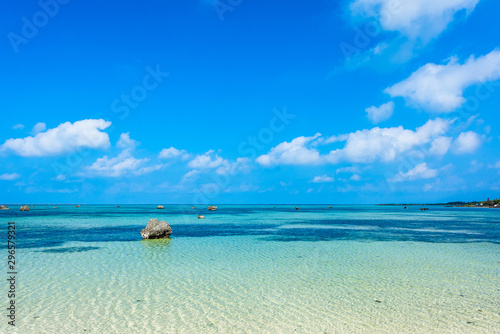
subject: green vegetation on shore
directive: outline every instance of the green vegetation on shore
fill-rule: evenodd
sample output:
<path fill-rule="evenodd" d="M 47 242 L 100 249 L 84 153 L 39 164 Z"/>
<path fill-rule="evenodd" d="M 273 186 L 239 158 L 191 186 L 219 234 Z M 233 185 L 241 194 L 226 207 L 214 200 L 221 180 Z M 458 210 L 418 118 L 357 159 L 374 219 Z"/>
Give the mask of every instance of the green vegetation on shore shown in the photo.
<path fill-rule="evenodd" d="M 498 199 L 490 200 L 489 198 L 485 201 L 481 201 L 463 202 L 455 206 L 472 207 L 478 206 L 489 207 L 496 207 L 500 206 L 500 198 Z"/>

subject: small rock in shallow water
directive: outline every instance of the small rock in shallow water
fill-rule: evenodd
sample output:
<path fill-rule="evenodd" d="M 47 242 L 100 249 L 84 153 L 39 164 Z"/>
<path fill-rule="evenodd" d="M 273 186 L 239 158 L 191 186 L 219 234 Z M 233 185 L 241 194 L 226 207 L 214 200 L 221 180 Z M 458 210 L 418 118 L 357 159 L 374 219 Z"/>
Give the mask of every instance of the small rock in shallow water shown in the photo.
<path fill-rule="evenodd" d="M 375 300 L 376 303 L 383 303 L 379 300 Z"/>
<path fill-rule="evenodd" d="M 140 232 L 143 239 L 155 239 L 168 238 L 172 233 L 172 229 L 166 221 L 158 221 L 158 219 L 150 219 L 147 224 L 146 228 L 145 228 Z"/>

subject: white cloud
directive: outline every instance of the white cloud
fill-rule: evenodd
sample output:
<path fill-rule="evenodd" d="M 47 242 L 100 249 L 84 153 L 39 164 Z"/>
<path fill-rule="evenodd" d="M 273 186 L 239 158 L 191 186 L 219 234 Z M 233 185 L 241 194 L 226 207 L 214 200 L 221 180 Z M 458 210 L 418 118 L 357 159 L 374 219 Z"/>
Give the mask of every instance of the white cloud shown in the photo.
<path fill-rule="evenodd" d="M 402 126 L 389 128 L 382 128 L 376 127 L 369 130 L 365 129 L 349 134 L 344 148 L 333 151 L 325 158 L 329 163 L 335 163 L 341 161 L 367 163 L 379 160 L 384 161 L 393 161 L 397 156 L 410 150 L 417 146 L 428 144 L 431 140 L 447 131 L 451 122 L 440 118 L 434 120 L 429 120 L 425 124 L 414 131 L 402 128 Z"/>
<path fill-rule="evenodd" d="M 199 178 L 199 175 L 202 173 L 198 170 L 191 170 L 184 175 L 181 180 L 181 183 L 188 182 L 192 182 Z"/>
<path fill-rule="evenodd" d="M 368 163 L 376 161 L 393 161 L 396 157 L 409 151 L 416 147 L 429 144 L 435 138 L 447 132 L 452 121 L 437 118 L 429 121 L 414 131 L 402 127 L 382 128 L 377 127 L 370 129 L 359 130 L 342 136 L 346 142 L 343 148 L 334 150 L 322 155 L 314 147 L 321 139 L 319 134 L 312 137 L 299 137 L 289 142 L 284 142 L 271 149 L 269 153 L 259 157 L 255 160 L 263 166 L 284 165 L 311 165 L 329 163 L 334 164 L 343 161 L 361 163 Z"/>
<path fill-rule="evenodd" d="M 392 116 L 394 108 L 394 102 L 390 101 L 386 103 L 379 106 L 380 107 L 373 106 L 366 108 L 365 111 L 367 112 L 367 116 L 370 121 L 375 124 L 382 122 L 388 119 Z"/>
<path fill-rule="evenodd" d="M 465 10 L 469 13 L 473 11 L 479 0 L 389 0 L 356 0 L 351 3 L 350 8 L 352 14 L 375 18 L 383 29 L 389 31 L 396 31 L 405 36 L 411 40 L 420 40 L 424 43 L 437 36 L 446 29 L 458 11 Z"/>
<path fill-rule="evenodd" d="M 487 55 L 476 58 L 472 55 L 465 63 L 460 64 L 456 58 L 450 59 L 448 63 L 444 65 L 440 65 L 429 63 L 421 67 L 406 79 L 384 90 L 393 97 L 398 96 L 405 98 L 408 104 L 417 107 L 421 107 L 428 110 L 438 112 L 452 112 L 463 104 L 466 100 L 463 96 L 463 91 L 470 86 L 496 80 L 500 78 L 500 50 L 494 50 Z"/>
<path fill-rule="evenodd" d="M 139 144 L 139 142 L 130 138 L 130 133 L 128 132 L 126 133 L 122 133 L 119 138 L 119 140 L 116 145 L 118 147 L 124 149 L 128 149 L 132 150 L 136 148 Z"/>
<path fill-rule="evenodd" d="M 160 152 L 158 157 L 161 159 L 170 159 L 178 157 L 181 157 L 183 161 L 189 158 L 189 154 L 184 150 L 180 150 L 173 147 L 169 147 L 171 148 L 166 148 L 164 149 Z"/>
<path fill-rule="evenodd" d="M 425 184 L 423 188 L 423 191 L 427 191 L 425 192 L 432 190 L 433 186 L 432 184 Z"/>
<path fill-rule="evenodd" d="M 311 182 L 316 183 L 323 183 L 334 182 L 334 178 L 326 175 L 320 175 L 322 176 L 317 176 L 312 179 Z"/>
<path fill-rule="evenodd" d="M 313 142 L 311 146 L 324 145 L 332 143 L 345 141 L 348 137 L 348 135 L 344 134 L 340 134 L 342 135 L 334 135 L 327 138 L 323 138 L 319 137 L 316 141 Z"/>
<path fill-rule="evenodd" d="M 437 155 L 440 156 L 445 155 L 448 151 L 450 147 L 453 138 L 441 136 L 435 139 L 431 142 L 431 146 L 429 149 L 429 153 L 433 155 Z"/>
<path fill-rule="evenodd" d="M 454 140 L 453 144 L 453 151 L 458 154 L 462 154 L 471 153 L 477 150 L 481 144 L 481 140 L 480 136 L 476 133 L 471 131 L 466 131 L 468 132 L 463 132 Z"/>
<path fill-rule="evenodd" d="M 42 132 L 46 130 L 46 124 L 42 122 L 38 122 L 32 129 L 31 134 L 34 135 L 35 135 Z"/>
<path fill-rule="evenodd" d="M 205 154 L 196 156 L 195 158 L 188 163 L 188 167 L 192 168 L 194 169 L 186 173 L 182 178 L 181 183 L 186 182 L 192 182 L 198 179 L 202 174 L 213 173 L 220 175 L 234 175 L 242 173 L 246 173 L 250 171 L 252 167 L 250 164 L 250 159 L 243 157 L 237 158 L 236 161 L 232 162 L 217 155 L 214 150 L 208 150 Z"/>
<path fill-rule="evenodd" d="M 119 177 L 124 175 L 128 173 L 137 171 L 142 164 L 148 161 L 148 159 L 138 159 L 134 158 L 128 150 L 123 151 L 117 156 L 113 158 L 106 156 L 99 158 L 90 166 L 84 168 L 85 172 L 82 176 L 93 177 L 97 176 L 110 177 Z"/>
<path fill-rule="evenodd" d="M 215 150 L 211 150 L 207 151 L 204 155 L 198 155 L 192 160 L 188 163 L 188 167 L 198 169 L 216 168 L 223 165 L 227 165 L 228 161 L 227 160 L 222 158 L 216 154 L 214 155 Z"/>
<path fill-rule="evenodd" d="M 271 149 L 269 153 L 264 155 L 259 156 L 256 160 L 258 163 L 264 166 L 270 166 L 279 164 L 298 165 L 303 165 L 318 164 L 323 163 L 319 153 L 316 149 L 308 148 L 305 146 L 313 144 L 316 139 L 322 135 L 318 133 L 316 135 L 309 137 L 302 136 L 294 139 L 289 143 L 285 142 L 279 144 L 275 147 Z"/>
<path fill-rule="evenodd" d="M 427 179 L 432 178 L 437 176 L 438 172 L 436 169 L 427 168 L 427 164 L 424 162 L 419 164 L 412 169 L 405 173 L 399 172 L 394 178 L 389 180 L 391 182 L 399 182 L 411 180 L 422 179 Z"/>
<path fill-rule="evenodd" d="M 351 176 L 350 180 L 357 181 L 358 181 L 362 178 L 357 174 L 355 174 Z"/>
<path fill-rule="evenodd" d="M 157 165 L 145 167 L 141 168 L 134 172 L 134 174 L 139 175 L 147 174 L 161 169 L 166 165 L 163 164 L 157 164 Z M 141 160 L 145 160 L 147 159 L 143 159 Z"/>
<path fill-rule="evenodd" d="M 236 161 L 231 163 L 226 161 L 224 164 L 216 169 L 215 173 L 221 175 L 234 175 L 240 173 L 247 173 L 249 172 L 251 168 L 249 159 L 245 157 L 241 158 L 237 158 L 237 160 Z"/>
<path fill-rule="evenodd" d="M 358 173 L 359 171 L 359 169 L 355 167 L 341 167 L 336 170 L 336 174 L 343 173 Z"/>
<path fill-rule="evenodd" d="M 100 149 L 104 149 L 110 147 L 109 137 L 107 133 L 99 131 L 109 127 L 112 123 L 99 119 L 88 119 L 72 123 L 68 122 L 60 124 L 59 126 L 36 135 L 18 139 L 8 139 L 4 144 L 0 146 L 0 152 L 11 153 L 25 157 L 41 157 L 58 155 L 76 151 L 83 148 Z"/>
<path fill-rule="evenodd" d="M 5 173 L 1 175 L 0 176 L 0 180 L 14 180 L 19 178 L 21 176 L 17 173 Z"/>
<path fill-rule="evenodd" d="M 26 127 L 22 124 L 17 124 L 13 126 L 12 129 L 16 130 L 19 129 L 23 129 Z"/>

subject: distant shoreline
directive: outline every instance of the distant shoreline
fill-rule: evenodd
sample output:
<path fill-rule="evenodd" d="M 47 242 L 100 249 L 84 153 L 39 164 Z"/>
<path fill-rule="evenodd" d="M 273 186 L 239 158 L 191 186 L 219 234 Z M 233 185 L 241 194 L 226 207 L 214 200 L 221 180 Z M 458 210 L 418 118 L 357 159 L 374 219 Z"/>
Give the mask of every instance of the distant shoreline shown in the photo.
<path fill-rule="evenodd" d="M 484 208 L 499 209 L 500 207 L 496 206 L 478 205 L 470 205 L 458 204 L 438 203 L 420 203 L 414 204 L 416 203 L 408 204 L 401 204 L 387 203 L 385 204 L 375 204 L 378 206 L 436 206 L 453 207 L 474 208 Z"/>

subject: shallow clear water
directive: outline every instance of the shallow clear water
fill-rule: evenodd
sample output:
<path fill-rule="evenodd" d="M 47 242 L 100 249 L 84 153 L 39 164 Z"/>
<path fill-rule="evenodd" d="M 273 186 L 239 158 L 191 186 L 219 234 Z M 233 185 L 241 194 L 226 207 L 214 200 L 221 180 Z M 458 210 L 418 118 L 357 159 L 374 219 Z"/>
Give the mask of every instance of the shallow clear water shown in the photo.
<path fill-rule="evenodd" d="M 0 211 L 3 235 L 8 221 L 16 221 L 18 246 L 17 323 L 15 328 L 8 326 L 5 316 L 0 326 L 1 333 L 348 333 L 500 333 L 500 210 L 432 207 L 426 212 L 416 207 L 364 206 L 335 206 L 328 210 L 325 205 L 277 206 L 270 205 L 236 206 L 220 206 L 215 213 L 185 205 L 165 206 L 165 210 L 157 210 L 155 206 L 82 206 L 78 208 L 71 206 L 36 206 L 28 212 Z M 139 232 L 151 217 L 169 221 L 174 232 L 168 240 L 141 240 Z M 7 281 L 3 280 L 0 291 L 8 291 Z M 8 251 L 3 247 L 5 264 Z M 200 212 L 206 219 L 196 219 Z M 6 293 L 1 292 L 6 306 Z"/>

